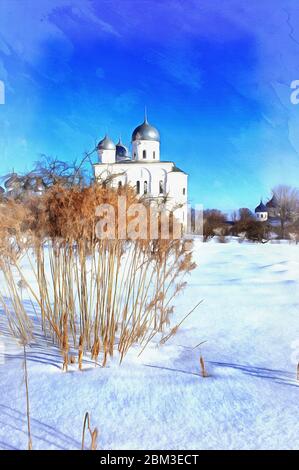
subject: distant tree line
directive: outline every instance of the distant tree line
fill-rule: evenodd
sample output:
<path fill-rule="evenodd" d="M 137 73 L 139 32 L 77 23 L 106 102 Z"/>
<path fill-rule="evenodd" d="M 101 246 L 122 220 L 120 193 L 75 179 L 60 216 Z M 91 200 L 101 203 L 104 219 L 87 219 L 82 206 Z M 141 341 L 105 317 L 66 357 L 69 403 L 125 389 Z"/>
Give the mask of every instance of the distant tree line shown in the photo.
<path fill-rule="evenodd" d="M 276 223 L 270 220 L 262 222 L 257 220 L 255 215 L 249 208 L 241 208 L 237 211 L 233 213 L 230 220 L 226 214 L 217 209 L 209 209 L 204 211 L 203 216 L 203 232 L 204 240 L 206 241 L 216 236 L 219 241 L 225 241 L 226 237 L 230 236 L 234 236 L 258 242 L 267 242 L 270 238 L 287 239 L 293 240 L 299 243 L 299 189 L 284 185 L 280 185 L 273 188 L 272 193 L 277 202 L 276 217 Z"/>

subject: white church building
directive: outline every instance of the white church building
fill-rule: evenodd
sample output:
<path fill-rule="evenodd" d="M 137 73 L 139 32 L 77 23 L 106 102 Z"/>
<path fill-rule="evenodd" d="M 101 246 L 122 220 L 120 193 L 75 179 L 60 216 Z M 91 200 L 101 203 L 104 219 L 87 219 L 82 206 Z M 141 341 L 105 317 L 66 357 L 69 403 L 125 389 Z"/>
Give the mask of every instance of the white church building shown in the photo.
<path fill-rule="evenodd" d="M 107 181 L 115 188 L 125 185 L 129 185 L 135 188 L 137 195 L 147 198 L 153 203 L 165 203 L 167 211 L 172 212 L 182 225 L 184 232 L 187 226 L 187 217 L 188 175 L 176 166 L 174 162 L 170 161 L 162 161 L 160 158 L 160 135 L 158 130 L 149 123 L 145 116 L 144 122 L 133 131 L 131 140 L 132 146 L 132 152 L 130 156 L 128 149 L 123 144 L 120 139 L 116 145 L 107 135 L 97 144 L 97 150 L 99 158 L 99 162 L 94 165 L 94 172 L 96 181 Z"/>

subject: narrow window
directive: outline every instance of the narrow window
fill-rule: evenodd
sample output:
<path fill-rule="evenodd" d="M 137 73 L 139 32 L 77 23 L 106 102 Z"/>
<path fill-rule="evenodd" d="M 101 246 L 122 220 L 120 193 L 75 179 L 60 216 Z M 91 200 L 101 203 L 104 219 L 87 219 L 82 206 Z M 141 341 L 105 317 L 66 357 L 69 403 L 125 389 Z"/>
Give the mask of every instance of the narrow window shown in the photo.
<path fill-rule="evenodd" d="M 157 152 L 153 151 L 153 159 L 157 158 L 156 157 L 156 153 Z"/>
<path fill-rule="evenodd" d="M 163 182 L 161 179 L 159 182 L 159 194 L 163 194 L 164 193 L 163 186 Z"/>
<path fill-rule="evenodd" d="M 186 193 L 186 188 L 183 188 L 183 195 L 187 194 Z"/>
<path fill-rule="evenodd" d="M 147 181 L 144 181 L 144 194 L 147 194 L 148 190 L 148 188 Z"/>
<path fill-rule="evenodd" d="M 143 150 L 143 159 L 146 159 L 146 150 Z"/>
<path fill-rule="evenodd" d="M 136 152 L 134 152 L 134 159 L 136 159 Z"/>
<path fill-rule="evenodd" d="M 136 186 L 137 195 L 138 194 L 140 194 L 140 181 L 137 181 Z"/>
<path fill-rule="evenodd" d="M 120 180 L 118 183 L 118 187 L 121 188 L 122 186 L 122 182 Z"/>

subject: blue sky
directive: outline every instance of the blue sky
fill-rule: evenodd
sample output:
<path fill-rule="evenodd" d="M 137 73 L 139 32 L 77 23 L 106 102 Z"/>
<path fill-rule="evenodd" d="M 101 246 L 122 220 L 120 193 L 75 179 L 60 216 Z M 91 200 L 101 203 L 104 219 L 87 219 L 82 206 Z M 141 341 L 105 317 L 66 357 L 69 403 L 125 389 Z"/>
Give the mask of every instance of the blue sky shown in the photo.
<path fill-rule="evenodd" d="M 162 159 L 173 160 L 190 175 L 189 188 L 191 202 L 227 210 L 245 206 L 254 208 L 262 195 L 266 199 L 275 184 L 284 183 L 298 185 L 299 167 L 299 107 L 290 102 L 290 82 L 299 79 L 299 6 L 296 0 L 88 0 L 0 0 L 0 79 L 5 83 L 6 101 L 0 108 L 0 173 L 29 170 L 42 153 L 67 160 L 80 159 L 84 151 L 90 150 L 106 131 L 116 141 L 120 135 L 128 146 L 132 131 L 143 119 L 144 106 L 148 107 L 148 120 L 160 130 Z"/>

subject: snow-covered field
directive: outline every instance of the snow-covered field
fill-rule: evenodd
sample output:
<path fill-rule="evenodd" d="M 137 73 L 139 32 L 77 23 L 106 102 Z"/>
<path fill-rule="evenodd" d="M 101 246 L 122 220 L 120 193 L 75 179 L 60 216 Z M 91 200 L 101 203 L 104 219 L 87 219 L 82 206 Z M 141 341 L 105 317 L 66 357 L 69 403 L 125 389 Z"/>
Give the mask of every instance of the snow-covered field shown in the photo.
<path fill-rule="evenodd" d="M 299 449 L 299 383 L 296 379 L 296 370 L 299 359 L 299 246 L 284 244 L 272 244 L 258 245 L 232 242 L 227 244 L 205 243 L 196 245 L 196 259 L 198 266 L 189 279 L 189 286 L 177 303 L 177 315 L 180 319 L 201 299 L 205 300 L 186 321 L 173 339 L 158 349 L 154 343 L 138 358 L 138 348 L 130 352 L 120 367 L 117 360 L 109 361 L 105 369 L 86 363 L 84 371 L 61 372 L 62 361 L 58 349 L 46 344 L 37 326 L 34 346 L 28 352 L 29 380 L 33 449 L 80 449 L 83 416 L 86 411 L 91 412 L 91 422 L 99 428 L 99 449 Z M 1 310 L 1 335 L 0 376 L 0 449 L 21 449 L 27 446 L 25 395 L 24 391 L 22 351 L 9 336 Z M 204 356 L 209 378 L 200 377 L 199 352 Z M 200 348 L 192 348 L 202 341 L 206 341 Z"/>

